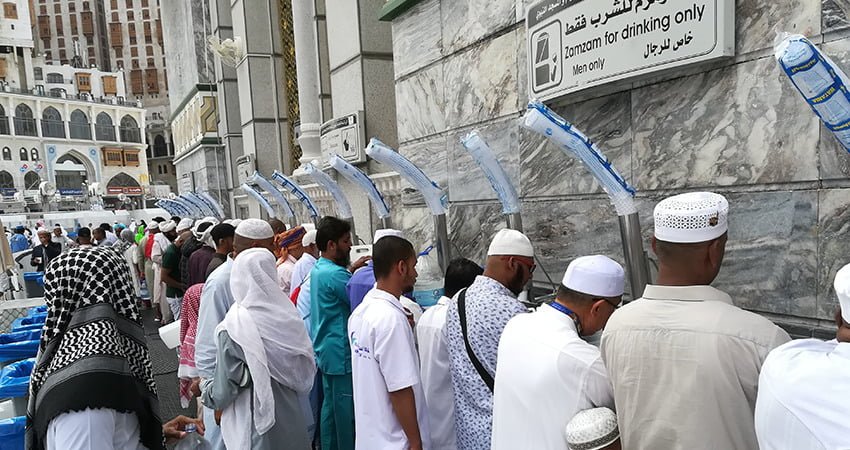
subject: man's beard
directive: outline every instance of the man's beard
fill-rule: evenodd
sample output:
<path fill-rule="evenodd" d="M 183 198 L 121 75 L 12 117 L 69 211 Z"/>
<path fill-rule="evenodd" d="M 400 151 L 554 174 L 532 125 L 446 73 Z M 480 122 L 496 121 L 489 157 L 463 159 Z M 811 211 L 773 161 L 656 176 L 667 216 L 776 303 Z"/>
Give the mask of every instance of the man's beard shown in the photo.
<path fill-rule="evenodd" d="M 522 271 L 517 271 L 511 281 L 508 289 L 517 296 L 522 292 L 525 285 L 523 282 L 524 275 L 523 275 Z"/>
<path fill-rule="evenodd" d="M 348 268 L 351 262 L 350 260 L 350 256 L 347 252 L 346 254 L 339 256 L 335 259 L 333 260 L 337 265 Z"/>

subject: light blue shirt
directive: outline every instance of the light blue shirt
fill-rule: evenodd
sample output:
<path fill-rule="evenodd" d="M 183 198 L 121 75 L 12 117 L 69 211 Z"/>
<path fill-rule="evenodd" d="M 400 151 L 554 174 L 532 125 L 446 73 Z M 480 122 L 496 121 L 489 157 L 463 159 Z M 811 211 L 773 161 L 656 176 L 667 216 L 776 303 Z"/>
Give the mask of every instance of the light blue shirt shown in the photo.
<path fill-rule="evenodd" d="M 200 377 L 206 379 L 213 378 L 215 373 L 217 349 L 215 338 L 215 328 L 225 317 L 231 306 L 235 302 L 230 289 L 230 277 L 234 259 L 229 258 L 221 266 L 211 273 L 203 288 L 200 304 L 198 322 L 195 341 L 195 363 Z"/>
<path fill-rule="evenodd" d="M 310 307 L 311 303 L 310 290 L 310 280 L 307 278 L 318 260 L 306 251 L 296 263 L 293 269 L 291 281 L 291 291 L 294 291 L 298 286 L 302 286 L 296 301 L 296 306 L 305 325 L 308 335 L 311 336 L 311 318 Z"/>

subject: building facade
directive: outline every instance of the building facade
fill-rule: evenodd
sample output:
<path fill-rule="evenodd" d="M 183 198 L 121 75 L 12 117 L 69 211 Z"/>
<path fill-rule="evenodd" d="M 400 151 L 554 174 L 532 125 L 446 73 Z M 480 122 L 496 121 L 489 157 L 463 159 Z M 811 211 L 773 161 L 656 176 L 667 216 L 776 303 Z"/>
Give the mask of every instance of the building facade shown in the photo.
<path fill-rule="evenodd" d="M 149 183 L 145 154 L 146 142 L 144 134 L 145 115 L 140 102 L 126 100 L 126 93 L 121 73 L 46 64 L 42 57 L 32 58 L 33 41 L 17 32 L 29 24 L 23 23 L 16 28 L 0 28 L 0 70 L 0 94 L 0 206 L 4 211 L 73 210 L 84 208 L 94 200 L 113 207 L 142 207 L 145 187 Z M 20 21 L 21 5 L 26 11 L 26 1 L 20 1 L 17 13 Z M 10 8 L 4 7 L 4 19 L 10 17 Z M 91 189 L 98 198 L 90 198 Z"/>
<path fill-rule="evenodd" d="M 102 0 L 105 11 L 105 19 L 108 24 L 107 40 L 109 44 L 113 66 L 124 73 L 129 98 L 141 100 L 145 107 L 147 125 L 145 131 L 150 146 L 147 153 L 151 183 L 168 185 L 173 192 L 177 192 L 176 173 L 173 163 L 174 149 L 169 122 L 171 113 L 169 107 L 168 74 L 163 44 L 163 32 L 160 8 L 160 0 Z"/>
<path fill-rule="evenodd" d="M 43 54 L 46 61 L 63 65 L 68 64 L 78 68 L 95 67 L 105 71 L 113 70 L 108 43 L 103 0 L 65 0 L 58 2 L 47 0 L 33 0 L 34 20 L 37 38 L 36 46 L 37 52 Z"/>

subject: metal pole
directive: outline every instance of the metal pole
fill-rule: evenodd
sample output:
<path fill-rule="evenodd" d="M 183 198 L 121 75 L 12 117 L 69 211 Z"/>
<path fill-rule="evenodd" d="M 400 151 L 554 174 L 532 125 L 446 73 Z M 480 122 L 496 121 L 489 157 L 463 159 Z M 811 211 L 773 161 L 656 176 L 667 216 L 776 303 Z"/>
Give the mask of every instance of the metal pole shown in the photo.
<path fill-rule="evenodd" d="M 446 271 L 451 258 L 451 254 L 447 231 L 447 220 L 445 214 L 433 215 L 436 243 L 436 247 L 438 260 L 442 273 Z"/>
<path fill-rule="evenodd" d="M 523 230 L 522 218 L 520 213 L 514 213 L 506 215 L 507 226 L 508 228 L 522 232 Z"/>
<path fill-rule="evenodd" d="M 633 213 L 626 216 L 618 216 L 620 228 L 621 239 L 632 292 L 632 301 L 642 297 L 646 286 L 649 281 L 649 270 L 645 254 L 643 248 L 640 224 L 638 213 Z"/>
<path fill-rule="evenodd" d="M 355 222 L 353 217 L 349 218 L 346 218 L 342 219 L 350 224 L 350 229 L 352 244 L 353 242 L 356 246 L 359 241 L 355 229 Z M 318 226 L 318 221 L 316 221 L 316 225 Z"/>
<path fill-rule="evenodd" d="M 388 217 L 381 218 L 381 223 L 382 229 L 387 229 L 392 228 L 392 224 L 391 217 L 387 216 Z"/>

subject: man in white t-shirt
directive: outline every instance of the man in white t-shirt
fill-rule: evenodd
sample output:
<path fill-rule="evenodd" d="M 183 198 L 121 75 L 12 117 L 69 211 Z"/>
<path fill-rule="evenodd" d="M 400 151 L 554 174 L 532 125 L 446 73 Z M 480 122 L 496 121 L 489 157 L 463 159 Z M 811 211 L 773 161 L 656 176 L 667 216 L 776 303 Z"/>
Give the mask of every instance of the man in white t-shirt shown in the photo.
<path fill-rule="evenodd" d="M 427 309 L 416 324 L 416 332 L 418 340 L 421 366 L 420 372 L 426 401 L 431 432 L 432 450 L 457 450 L 455 420 L 454 393 L 451 381 L 450 361 L 446 343 L 445 328 L 447 307 L 459 291 L 469 287 L 477 277 L 483 274 L 483 268 L 472 261 L 464 258 L 460 258 L 450 262 L 445 274 L 444 287 L 444 296 L 433 306 Z"/>
<path fill-rule="evenodd" d="M 373 263 L 377 286 L 367 293 L 363 301 L 354 311 L 349 319 L 348 326 L 352 368 L 356 437 L 355 448 L 359 450 L 408 450 L 431 449 L 427 412 L 412 329 L 399 299 L 403 292 L 411 290 L 416 280 L 416 253 L 410 242 L 395 236 L 387 236 L 373 246 Z"/>
<path fill-rule="evenodd" d="M 501 336 L 498 351 L 498 364 L 495 380 L 493 429 L 491 442 L 492 450 L 509 450 L 521 448 L 540 450 L 567 450 L 569 446 L 563 431 L 574 415 L 583 410 L 601 407 L 614 408 L 613 390 L 598 348 L 584 341 L 582 336 L 590 336 L 601 330 L 620 303 L 624 288 L 624 270 L 622 266 L 606 256 L 594 255 L 576 258 L 568 266 L 554 302 L 540 306 L 535 313 L 518 315 L 509 321 Z"/>

